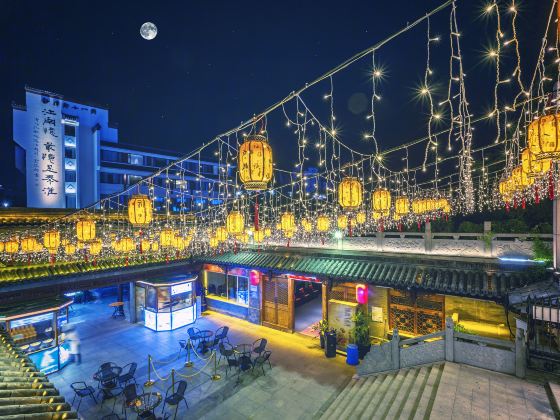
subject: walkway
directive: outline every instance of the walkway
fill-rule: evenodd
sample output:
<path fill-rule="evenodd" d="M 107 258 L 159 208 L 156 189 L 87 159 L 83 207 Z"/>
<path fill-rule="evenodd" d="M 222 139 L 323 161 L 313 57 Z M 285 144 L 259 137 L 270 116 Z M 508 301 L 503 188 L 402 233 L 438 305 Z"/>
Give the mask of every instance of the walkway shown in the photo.
<path fill-rule="evenodd" d="M 219 371 L 223 379 L 219 381 L 211 381 L 209 376 L 212 372 L 213 362 L 202 373 L 188 379 L 187 399 L 190 408 L 187 412 L 183 404 L 180 408 L 178 418 L 221 418 L 236 419 L 259 418 L 266 414 L 267 419 L 292 419 L 312 417 L 326 401 L 335 396 L 349 380 L 354 370 L 345 364 L 344 358 L 326 359 L 318 346 L 318 341 L 295 334 L 290 334 L 259 326 L 216 313 L 212 313 L 196 321 L 196 328 L 215 330 L 224 324 L 230 327 L 230 342 L 235 343 L 250 343 L 261 337 L 267 338 L 271 355 L 272 369 L 265 368 L 266 375 L 242 374 L 240 386 L 235 386 L 235 375 L 226 376 L 223 359 Z M 147 358 L 148 352 L 157 360 L 171 361 L 164 365 L 155 364 L 160 376 L 167 376 L 173 367 L 182 375 L 194 375 L 204 363 L 197 360 L 193 369 L 183 368 L 184 358 L 177 359 L 179 347 L 178 340 L 186 338 L 186 328 L 170 332 L 153 332 L 138 324 L 131 324 L 124 320 L 111 318 L 112 308 L 108 308 L 109 301 L 105 300 L 99 303 L 76 305 L 70 316 L 71 324 L 75 325 L 81 341 L 82 365 L 73 364 L 48 377 L 70 401 L 73 396 L 70 386 L 71 382 L 85 380 L 89 385 L 98 386 L 91 378 L 100 364 L 106 361 L 114 362 L 121 366 L 134 361 L 138 363 L 137 382 L 142 385 L 147 379 Z M 112 402 L 106 402 L 103 408 L 84 398 L 79 414 L 82 418 L 89 419 L 99 418 L 111 412 Z M 157 382 L 153 389 L 164 393 L 171 380 Z M 120 412 L 120 399 L 114 411 Z"/>

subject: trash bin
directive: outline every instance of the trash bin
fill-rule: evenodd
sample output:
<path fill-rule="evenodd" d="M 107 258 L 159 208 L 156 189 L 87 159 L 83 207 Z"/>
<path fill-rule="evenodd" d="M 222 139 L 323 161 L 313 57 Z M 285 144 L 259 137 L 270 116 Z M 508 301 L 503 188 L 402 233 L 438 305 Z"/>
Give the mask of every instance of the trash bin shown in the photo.
<path fill-rule="evenodd" d="M 359 357 L 358 346 L 355 344 L 349 344 L 347 347 L 347 354 L 346 363 L 350 365 L 358 365 L 359 363 Z"/>
<path fill-rule="evenodd" d="M 327 332 L 325 335 L 325 355 L 327 358 L 331 358 L 336 356 L 336 351 L 337 337 L 336 332 L 330 331 L 332 332 Z"/>

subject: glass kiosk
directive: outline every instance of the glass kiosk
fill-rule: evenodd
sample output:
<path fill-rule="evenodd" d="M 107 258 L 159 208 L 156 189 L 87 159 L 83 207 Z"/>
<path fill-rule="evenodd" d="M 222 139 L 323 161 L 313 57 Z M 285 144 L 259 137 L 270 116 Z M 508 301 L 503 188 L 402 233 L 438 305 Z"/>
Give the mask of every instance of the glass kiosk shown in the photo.
<path fill-rule="evenodd" d="M 68 308 L 74 302 L 70 299 L 62 298 L 48 298 L 35 301 L 29 301 L 0 308 L 0 322 L 11 336 L 15 344 L 27 354 L 40 371 L 46 374 L 60 370 L 70 362 L 70 342 L 65 340 L 65 336 L 61 331 L 62 327 L 68 323 Z"/>
<path fill-rule="evenodd" d="M 137 281 L 135 289 L 136 297 L 136 309 L 138 322 L 143 320 L 146 327 L 155 331 L 168 331 L 177 329 L 195 322 L 197 313 L 196 308 L 195 283 L 198 277 L 197 275 L 180 275 L 176 276 L 146 281 Z"/>

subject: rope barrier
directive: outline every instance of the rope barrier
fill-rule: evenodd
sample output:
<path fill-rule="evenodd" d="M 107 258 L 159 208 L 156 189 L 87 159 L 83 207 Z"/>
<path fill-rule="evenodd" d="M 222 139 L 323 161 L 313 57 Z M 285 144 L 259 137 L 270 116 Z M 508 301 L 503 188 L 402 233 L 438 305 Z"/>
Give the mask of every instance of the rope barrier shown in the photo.
<path fill-rule="evenodd" d="M 198 359 L 199 358 L 201 360 L 207 360 L 212 357 L 212 353 L 208 358 L 201 357 L 197 352 L 191 341 L 189 339 L 189 343 L 186 345 L 190 344 L 190 345 L 194 352 Z M 214 350 L 213 352 L 215 352 Z"/>

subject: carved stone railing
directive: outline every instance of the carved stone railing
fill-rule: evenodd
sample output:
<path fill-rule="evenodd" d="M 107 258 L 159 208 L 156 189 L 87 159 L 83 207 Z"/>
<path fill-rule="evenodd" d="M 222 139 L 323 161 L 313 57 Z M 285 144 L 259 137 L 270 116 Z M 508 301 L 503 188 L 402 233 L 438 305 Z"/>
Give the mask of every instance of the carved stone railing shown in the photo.
<path fill-rule="evenodd" d="M 526 371 L 526 359 L 525 332 L 522 328 L 517 329 L 515 342 L 468 334 L 455 331 L 452 318 L 447 318 L 444 331 L 404 340 L 399 336 L 397 328 L 394 332 L 391 341 L 377 346 L 372 346 L 371 350 L 357 367 L 357 374 L 361 376 L 415 366 L 446 361 L 465 364 L 521 377 L 525 377 Z"/>

